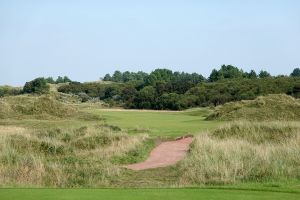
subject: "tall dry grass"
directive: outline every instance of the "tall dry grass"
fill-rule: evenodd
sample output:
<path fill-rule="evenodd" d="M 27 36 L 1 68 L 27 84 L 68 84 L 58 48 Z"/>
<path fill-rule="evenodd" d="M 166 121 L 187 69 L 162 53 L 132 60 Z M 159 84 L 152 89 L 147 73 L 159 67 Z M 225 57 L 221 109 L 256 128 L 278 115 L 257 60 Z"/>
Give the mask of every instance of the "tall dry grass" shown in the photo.
<path fill-rule="evenodd" d="M 195 137 L 190 154 L 181 164 L 180 169 L 183 174 L 181 178 L 181 184 L 187 185 L 212 184 L 228 184 L 251 181 L 251 182 L 274 181 L 296 179 L 300 179 L 300 126 L 299 122 L 289 123 L 280 122 L 268 123 L 260 123 L 238 122 L 221 128 L 211 133 L 205 133 Z"/>
<path fill-rule="evenodd" d="M 87 187 L 106 186 L 110 185 L 113 180 L 118 178 L 122 170 L 120 166 L 111 163 L 110 158 L 117 155 L 120 156 L 131 150 L 136 148 L 143 143 L 147 136 L 143 135 L 129 136 L 121 131 L 106 125 L 98 125 L 91 127 L 84 127 L 77 129 L 56 129 L 32 130 L 10 126 L 0 126 L 0 186 L 18 186 L 27 187 L 31 186 L 40 187 L 44 186 L 57 187 Z"/>

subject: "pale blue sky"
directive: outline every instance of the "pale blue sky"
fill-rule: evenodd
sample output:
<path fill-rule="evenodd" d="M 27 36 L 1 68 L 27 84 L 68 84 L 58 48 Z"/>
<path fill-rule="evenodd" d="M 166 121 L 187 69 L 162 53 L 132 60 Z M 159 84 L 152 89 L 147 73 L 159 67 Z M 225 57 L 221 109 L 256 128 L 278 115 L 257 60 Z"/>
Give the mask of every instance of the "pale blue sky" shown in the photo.
<path fill-rule="evenodd" d="M 257 70 L 264 69 L 269 71 L 273 74 L 288 74 L 296 67 L 300 67 L 300 1 L 296 0 L 209 0 L 205 1 L 197 0 L 151 0 L 146 1 L 120 0 L 47 0 L 0 0 L 0 84 L 22 85 L 27 81 L 39 76 L 50 76 L 67 75 L 72 79 L 80 81 L 88 81 L 97 80 L 106 73 L 110 73 L 116 70 L 144 71 L 149 72 L 155 68 L 162 67 L 180 71 L 197 72 L 207 76 L 213 68 L 217 68 L 223 64 L 232 64 L 247 70 L 253 69 Z"/>

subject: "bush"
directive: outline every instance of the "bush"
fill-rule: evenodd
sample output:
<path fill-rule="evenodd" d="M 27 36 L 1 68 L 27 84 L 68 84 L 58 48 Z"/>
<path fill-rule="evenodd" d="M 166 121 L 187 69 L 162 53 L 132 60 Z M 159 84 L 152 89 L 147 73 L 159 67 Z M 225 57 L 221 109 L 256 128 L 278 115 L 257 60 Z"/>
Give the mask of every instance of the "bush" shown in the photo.
<path fill-rule="evenodd" d="M 42 94 L 49 93 L 50 89 L 50 87 L 47 83 L 47 81 L 43 78 L 37 78 L 29 82 L 26 82 L 23 89 L 23 93 L 33 93 Z"/>

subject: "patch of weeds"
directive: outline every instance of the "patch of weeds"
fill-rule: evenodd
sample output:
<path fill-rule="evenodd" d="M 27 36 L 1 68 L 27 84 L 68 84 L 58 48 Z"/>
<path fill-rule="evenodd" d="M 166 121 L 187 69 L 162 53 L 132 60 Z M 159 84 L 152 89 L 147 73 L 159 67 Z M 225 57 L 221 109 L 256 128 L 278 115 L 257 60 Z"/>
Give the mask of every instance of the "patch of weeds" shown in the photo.
<path fill-rule="evenodd" d="M 40 150 L 45 153 L 52 154 L 63 154 L 65 149 L 64 146 L 60 145 L 57 146 L 48 142 L 42 141 L 44 142 L 41 142 L 40 146 Z"/>
<path fill-rule="evenodd" d="M 114 156 L 111 158 L 111 162 L 115 164 L 130 164 L 140 162 L 147 159 L 147 158 L 151 151 L 155 146 L 156 145 L 154 140 L 152 139 L 147 139 L 147 140 L 142 143 L 142 144 L 131 150 L 125 153 L 125 155 L 119 156 Z"/>

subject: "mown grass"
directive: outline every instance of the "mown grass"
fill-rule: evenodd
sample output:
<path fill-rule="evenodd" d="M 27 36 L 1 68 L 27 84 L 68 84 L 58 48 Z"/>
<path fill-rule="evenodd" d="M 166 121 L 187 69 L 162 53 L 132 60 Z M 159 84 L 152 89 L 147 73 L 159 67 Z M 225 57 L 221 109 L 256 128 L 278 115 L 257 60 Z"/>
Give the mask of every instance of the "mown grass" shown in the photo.
<path fill-rule="evenodd" d="M 215 121 L 209 121 L 205 120 L 206 114 L 210 111 L 200 111 L 199 110 L 183 112 L 170 112 L 168 111 L 164 112 L 150 111 L 128 110 L 114 111 L 98 109 L 86 109 L 89 113 L 95 114 L 105 119 L 107 123 L 116 125 L 124 129 L 128 130 L 129 133 L 134 134 L 140 131 L 147 132 L 151 136 L 165 137 L 169 137 L 173 138 L 179 136 L 187 134 L 195 134 L 204 131 L 211 130 L 219 126 L 223 122 Z"/>
<path fill-rule="evenodd" d="M 140 200 L 151 200 L 155 199 L 174 200 L 208 200 L 206 199 L 217 200 L 221 199 L 226 200 L 280 200 L 285 199 L 294 200 L 298 200 L 300 196 L 299 193 L 288 193 L 265 191 L 260 191 L 225 189 L 186 189 L 116 189 L 47 189 L 0 189 L 0 198 L 3 199 L 17 200 L 21 199 L 26 200 L 48 200 L 52 199 L 61 200 L 89 200 L 96 199 L 119 200 L 123 199 Z"/>

